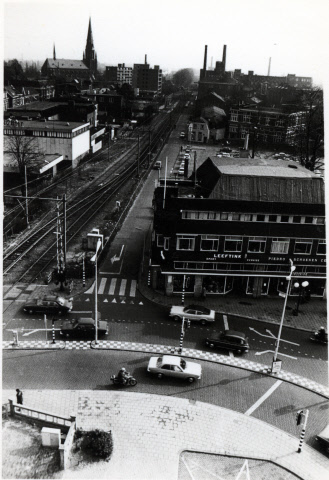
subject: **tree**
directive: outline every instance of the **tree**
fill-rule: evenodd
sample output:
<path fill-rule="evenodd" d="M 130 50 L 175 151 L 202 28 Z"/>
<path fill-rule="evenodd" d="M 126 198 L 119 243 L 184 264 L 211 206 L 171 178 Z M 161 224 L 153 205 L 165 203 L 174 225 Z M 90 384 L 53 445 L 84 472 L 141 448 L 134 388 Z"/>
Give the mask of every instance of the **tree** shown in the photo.
<path fill-rule="evenodd" d="M 23 69 L 21 65 L 16 58 L 7 62 L 4 62 L 4 85 L 15 83 L 18 81 L 26 80 L 26 77 L 23 71 Z"/>
<path fill-rule="evenodd" d="M 19 135 L 18 132 L 13 135 L 4 135 L 4 152 L 11 156 L 17 164 L 19 171 L 21 179 L 21 187 L 22 195 L 25 195 L 25 167 L 33 161 L 40 159 L 44 154 L 40 149 L 39 145 L 37 141 L 34 137 Z"/>
<path fill-rule="evenodd" d="M 181 87 L 188 88 L 194 81 L 194 73 L 193 69 L 187 68 L 179 70 L 173 74 L 173 82 L 177 87 Z"/>
<path fill-rule="evenodd" d="M 323 164 L 319 158 L 323 157 L 324 139 L 324 120 L 323 97 L 323 92 L 321 88 L 316 87 L 309 90 L 305 90 L 300 92 L 298 107 L 300 122 L 298 128 L 295 142 L 296 154 L 299 158 L 300 163 L 308 169 L 313 171 Z"/>

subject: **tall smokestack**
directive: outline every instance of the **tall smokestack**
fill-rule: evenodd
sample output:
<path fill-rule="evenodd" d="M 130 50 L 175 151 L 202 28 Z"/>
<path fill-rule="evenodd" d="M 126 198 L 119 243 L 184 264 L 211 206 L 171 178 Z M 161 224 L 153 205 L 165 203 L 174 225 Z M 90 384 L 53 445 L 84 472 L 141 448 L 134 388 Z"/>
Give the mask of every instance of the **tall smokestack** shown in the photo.
<path fill-rule="evenodd" d="M 267 75 L 270 76 L 271 64 L 271 56 L 269 59 L 268 71 Z"/>
<path fill-rule="evenodd" d="M 204 77 L 206 76 L 207 62 L 207 45 L 205 45 L 204 60 L 203 71 L 204 69 Z"/>
<path fill-rule="evenodd" d="M 147 54 L 145 54 L 145 64 L 147 64 Z"/>
<path fill-rule="evenodd" d="M 222 61 L 224 68 L 224 73 L 226 70 L 226 50 L 227 46 L 225 45 L 224 44 L 223 51 Z"/>

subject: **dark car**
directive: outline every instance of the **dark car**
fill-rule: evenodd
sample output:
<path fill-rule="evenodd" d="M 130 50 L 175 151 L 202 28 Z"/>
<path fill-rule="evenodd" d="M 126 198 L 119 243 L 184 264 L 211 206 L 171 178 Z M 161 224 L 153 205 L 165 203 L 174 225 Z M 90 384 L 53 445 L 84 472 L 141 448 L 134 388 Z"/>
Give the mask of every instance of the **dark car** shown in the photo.
<path fill-rule="evenodd" d="M 205 340 L 206 345 L 211 348 L 218 348 L 232 351 L 236 351 L 237 353 L 248 352 L 250 347 L 249 348 L 248 339 L 244 333 L 231 330 L 226 330 L 225 332 L 221 332 L 217 337 L 209 338 Z"/>
<path fill-rule="evenodd" d="M 232 151 L 232 149 L 228 147 L 224 147 L 220 149 L 220 152 L 229 153 L 233 152 Z"/>
<path fill-rule="evenodd" d="M 36 313 L 51 314 L 55 314 L 60 315 L 65 313 L 69 313 L 73 308 L 73 304 L 72 299 L 66 299 L 60 296 L 47 296 L 41 299 L 33 299 L 23 307 L 24 311 L 30 314 Z"/>
<path fill-rule="evenodd" d="M 60 334 L 70 337 L 71 336 L 87 336 L 91 338 L 95 338 L 95 319 L 88 317 L 80 317 L 80 318 L 64 321 L 61 326 Z M 108 335 L 108 324 L 106 321 L 98 320 L 98 327 L 97 331 L 99 336 Z"/>
<path fill-rule="evenodd" d="M 327 425 L 320 433 L 316 435 L 316 439 L 324 448 L 327 452 L 328 454 L 329 452 L 329 425 Z"/>

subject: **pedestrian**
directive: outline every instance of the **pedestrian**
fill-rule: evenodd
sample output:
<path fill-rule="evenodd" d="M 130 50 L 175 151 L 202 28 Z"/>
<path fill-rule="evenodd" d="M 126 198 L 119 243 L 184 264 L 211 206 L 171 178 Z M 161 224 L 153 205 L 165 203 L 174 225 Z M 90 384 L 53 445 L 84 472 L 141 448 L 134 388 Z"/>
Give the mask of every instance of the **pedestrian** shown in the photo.
<path fill-rule="evenodd" d="M 20 389 L 16 389 L 16 392 L 17 404 L 23 405 L 23 393 Z M 17 410 L 20 411 L 20 409 Z"/>

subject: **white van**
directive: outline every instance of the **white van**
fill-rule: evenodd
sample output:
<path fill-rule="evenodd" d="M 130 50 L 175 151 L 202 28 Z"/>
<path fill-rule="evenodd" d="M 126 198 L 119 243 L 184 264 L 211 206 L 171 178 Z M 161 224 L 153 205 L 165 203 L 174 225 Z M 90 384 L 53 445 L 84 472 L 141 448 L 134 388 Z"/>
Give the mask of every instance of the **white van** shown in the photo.
<path fill-rule="evenodd" d="M 157 161 L 156 161 L 154 165 L 154 169 L 156 169 L 160 170 L 162 166 L 162 162 L 159 160 Z"/>

